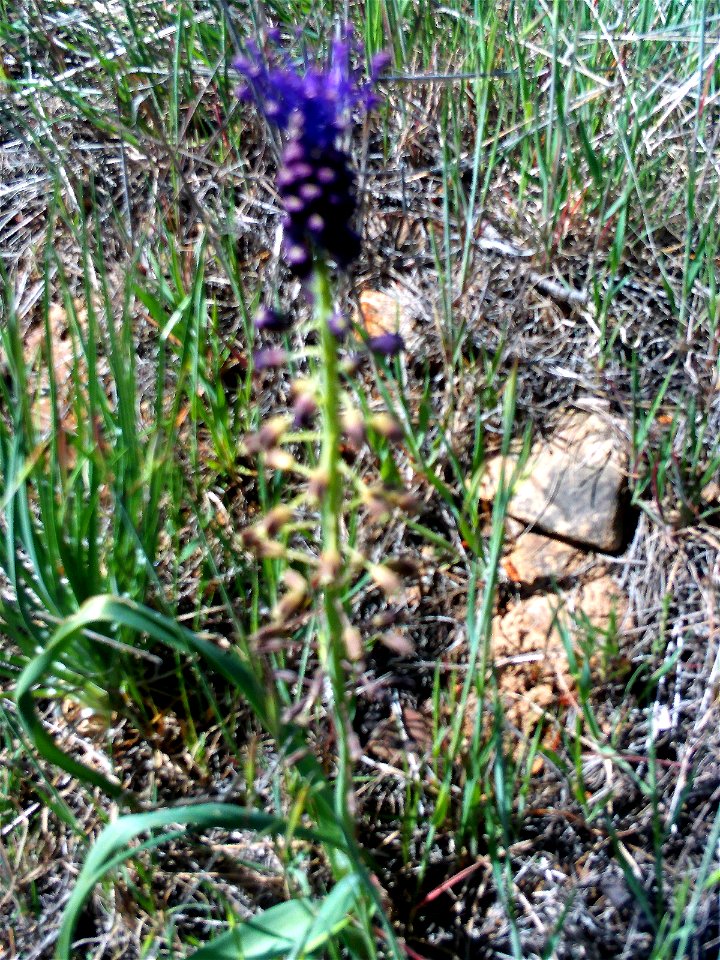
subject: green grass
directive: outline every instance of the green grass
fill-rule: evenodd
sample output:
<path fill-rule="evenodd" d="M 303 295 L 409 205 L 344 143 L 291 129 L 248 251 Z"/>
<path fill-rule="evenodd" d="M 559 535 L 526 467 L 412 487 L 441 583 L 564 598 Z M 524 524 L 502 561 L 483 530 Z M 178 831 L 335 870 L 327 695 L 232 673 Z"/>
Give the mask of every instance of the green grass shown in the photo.
<path fill-rule="evenodd" d="M 453 584 L 461 598 L 447 612 L 463 638 L 459 651 L 433 648 L 434 671 L 420 675 L 432 734 L 424 755 L 405 745 L 391 804 L 343 810 L 338 783 L 348 771 L 358 798 L 376 789 L 343 734 L 362 707 L 363 672 L 323 651 L 323 589 L 299 598 L 282 630 L 267 631 L 292 589 L 287 571 L 305 570 L 327 545 L 327 520 L 300 502 L 306 479 L 322 460 L 320 442 L 309 430 L 286 438 L 299 468 L 285 472 L 245 453 L 244 438 L 289 404 L 289 381 L 323 372 L 317 349 L 292 333 L 289 377 L 253 374 L 253 315 L 259 303 L 291 300 L 309 331 L 308 311 L 285 278 L 273 249 L 275 136 L 236 97 L 235 44 L 279 24 L 298 49 L 325 42 L 344 7 L 329 0 L 243 4 L 184 2 L 49 3 L 14 10 L 0 2 L 2 124 L 12 156 L 23 154 L 48 179 L 36 236 L 23 235 L 28 171 L 20 171 L 0 208 L 0 236 L 7 235 L 0 296 L 0 661 L 4 793 L 10 798 L 29 764 L 34 792 L 57 830 L 83 836 L 78 809 L 91 810 L 97 830 L 64 915 L 56 956 L 75 956 L 73 928 L 95 889 L 131 891 L 139 912 L 143 955 L 199 957 L 396 957 L 433 954 L 423 898 L 471 864 L 485 863 L 483 908 L 505 932 L 496 947 L 502 955 L 565 956 L 573 941 L 564 934 L 579 893 L 568 880 L 559 909 L 530 946 L 523 878 L 538 850 L 522 855 L 537 802 L 536 762 L 553 771 L 569 812 L 607 852 L 649 932 L 637 955 L 679 959 L 699 930 L 700 905 L 715 879 L 712 851 L 685 878 L 672 846 L 690 791 L 667 814 L 671 792 L 652 736 L 642 765 L 629 758 L 634 725 L 683 663 L 666 630 L 670 619 L 691 635 L 670 599 L 641 625 L 660 639 L 638 653 L 610 628 L 603 634 L 580 615 L 561 630 L 576 712 L 548 714 L 530 737 L 512 728 L 492 652 L 492 617 L 512 597 L 501 566 L 512 466 L 488 516 L 479 495 L 490 454 L 528 448 L 543 413 L 532 390 L 532 364 L 571 323 L 581 333 L 555 364 L 566 368 L 582 352 L 584 377 L 619 410 L 631 442 L 630 501 L 653 528 L 712 543 L 719 510 L 707 491 L 720 470 L 716 386 L 718 373 L 718 180 L 715 166 L 720 18 L 705 0 L 578 3 L 374 0 L 353 11 L 368 54 L 387 47 L 394 58 L 374 117 L 352 148 L 367 180 L 368 277 L 406 280 L 424 303 L 425 346 L 343 382 L 343 400 L 366 416 L 388 410 L 402 427 L 398 443 L 370 429 L 364 453 L 341 475 L 343 535 L 358 569 L 329 605 L 363 632 L 372 669 L 402 675 L 404 662 L 383 652 L 384 628 L 367 626 L 389 606 L 373 586 L 373 569 L 391 553 L 410 556 L 433 590 Z M 237 829 L 275 842 L 280 885 L 251 922 L 212 878 L 201 902 L 211 922 L 197 931 L 153 889 L 167 850 L 209 849 Z M 172 712 L 204 785 L 120 784 L 131 772 L 124 747 L 101 743 L 110 764 L 101 772 L 58 727 L 58 707 L 67 698 L 129 731 L 150 751 L 167 749 L 152 731 L 157 717 Z M 507 279 L 480 247 L 488 223 L 528 258 L 529 269 L 587 297 L 574 311 L 536 299 L 526 321 L 517 289 L 493 315 L 494 293 Z M 635 790 L 648 861 L 638 865 L 613 809 L 621 788 L 596 789 L 586 780 L 590 756 Z M 252 557 L 241 532 L 287 502 L 298 508 L 275 553 Z M 377 483 L 411 489 L 421 506 L 418 514 L 396 509 L 374 524 L 365 506 Z M 417 229 L 419 255 L 410 265 L 382 247 L 397 221 Z M 1 829 L 20 812 L 10 800 L 0 806 L 0 877 L 16 853 Z M 15 915 L 42 913 L 31 888 L 14 892 Z M 220 769 L 233 772 L 233 803 L 217 801 Z M 48 397 L 49 430 L 36 423 L 40 393 Z M 39 332 L 40 355 L 27 356 L 28 326 Z M 53 322 L 61 308 L 65 333 L 60 343 Z"/>

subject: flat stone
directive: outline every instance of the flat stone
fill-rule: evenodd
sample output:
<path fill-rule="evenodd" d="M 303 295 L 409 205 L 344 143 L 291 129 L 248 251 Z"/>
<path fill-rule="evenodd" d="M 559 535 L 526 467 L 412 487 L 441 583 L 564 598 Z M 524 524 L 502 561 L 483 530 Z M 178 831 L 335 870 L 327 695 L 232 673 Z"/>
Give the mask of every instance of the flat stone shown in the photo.
<path fill-rule="evenodd" d="M 502 565 L 509 579 L 514 582 L 532 586 L 539 581 L 563 580 L 573 576 L 591 565 L 593 559 L 591 555 L 567 543 L 529 531 L 520 534 L 512 548 L 503 559 Z"/>
<path fill-rule="evenodd" d="M 606 632 L 612 629 L 621 631 L 628 626 L 628 606 L 626 598 L 609 575 L 604 575 L 560 593 L 541 593 L 513 603 L 504 614 L 495 617 L 492 624 L 491 649 L 497 673 L 499 690 L 507 700 L 508 719 L 526 732 L 534 726 L 542 712 L 572 700 L 574 683 L 569 667 L 561 629 L 566 631 L 573 646 L 577 650 L 579 637 L 588 628 Z"/>
<path fill-rule="evenodd" d="M 533 445 L 528 460 L 516 482 L 508 511 L 509 515 L 543 532 L 605 551 L 617 550 L 622 542 L 620 495 L 627 466 L 627 453 L 611 423 L 595 414 L 573 413 L 566 417 L 552 436 Z M 501 468 L 501 457 L 494 457 L 488 464 L 487 474 L 480 495 L 491 500 L 498 487 Z M 505 471 L 507 480 L 514 466 L 510 456 Z"/>
<path fill-rule="evenodd" d="M 366 288 L 360 292 L 358 299 L 359 309 L 354 318 L 365 330 L 369 337 L 373 337 L 388 333 L 398 333 L 406 338 L 412 334 L 412 321 L 408 310 L 401 297 L 394 292 L 388 292 Z"/>

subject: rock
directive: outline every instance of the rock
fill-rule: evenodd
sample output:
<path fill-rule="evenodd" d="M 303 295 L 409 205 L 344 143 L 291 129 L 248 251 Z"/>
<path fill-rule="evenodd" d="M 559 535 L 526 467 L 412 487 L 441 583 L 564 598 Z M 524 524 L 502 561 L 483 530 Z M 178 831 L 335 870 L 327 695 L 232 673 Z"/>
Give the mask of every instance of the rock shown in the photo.
<path fill-rule="evenodd" d="M 594 557 L 565 542 L 529 531 L 521 534 L 503 560 L 502 565 L 508 577 L 511 581 L 533 587 L 540 581 L 564 580 L 577 574 L 592 564 Z"/>
<path fill-rule="evenodd" d="M 604 575 L 579 585 L 574 589 L 557 594 L 553 592 L 536 594 L 526 599 L 511 604 L 506 613 L 494 619 L 492 632 L 494 656 L 504 656 L 522 654 L 532 651 L 545 653 L 553 647 L 558 654 L 563 650 L 562 641 L 557 625 L 558 617 L 571 633 L 577 632 L 571 618 L 580 618 L 599 630 L 608 630 L 613 615 L 618 626 L 625 615 L 627 603 L 611 576 Z"/>
<path fill-rule="evenodd" d="M 611 424 L 595 414 L 573 413 L 566 418 L 551 437 L 535 444 L 517 482 L 508 511 L 509 515 L 546 533 L 561 537 L 605 551 L 617 551 L 622 541 L 620 497 L 628 457 Z M 481 495 L 490 500 L 498 488 L 501 466 L 501 457 L 490 460 Z M 514 466 L 510 457 L 506 466 L 506 479 Z"/>
<path fill-rule="evenodd" d="M 505 614 L 495 617 L 492 627 L 491 648 L 498 679 L 498 689 L 505 699 L 508 719 L 527 735 L 546 711 L 557 713 L 556 705 L 566 705 L 574 699 L 573 680 L 568 664 L 567 654 L 558 624 L 566 630 L 574 647 L 580 630 L 584 632 L 586 624 L 600 631 L 608 631 L 611 627 L 622 628 L 628 602 L 609 575 L 604 575 L 563 593 L 540 593 L 512 604 Z"/>
<path fill-rule="evenodd" d="M 358 299 L 358 309 L 354 315 L 355 322 L 363 328 L 369 337 L 376 337 L 388 333 L 400 333 L 408 346 L 413 341 L 414 323 L 406 298 L 397 291 L 387 292 L 365 288 L 360 293 Z"/>

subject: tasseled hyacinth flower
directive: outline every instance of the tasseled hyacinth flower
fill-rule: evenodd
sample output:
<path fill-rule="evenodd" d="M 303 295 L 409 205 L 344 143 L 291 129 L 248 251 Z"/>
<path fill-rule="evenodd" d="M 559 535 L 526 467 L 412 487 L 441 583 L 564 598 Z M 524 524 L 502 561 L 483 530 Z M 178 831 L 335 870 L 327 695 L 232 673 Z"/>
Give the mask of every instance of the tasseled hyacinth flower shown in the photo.
<path fill-rule="evenodd" d="M 314 254 L 329 256 L 339 268 L 346 268 L 360 253 L 360 240 L 351 223 L 356 209 L 355 178 L 346 154 L 335 145 L 355 110 L 369 108 L 373 103 L 372 82 L 387 61 L 383 55 L 373 60 L 370 82 L 362 82 L 358 70 L 350 66 L 351 55 L 358 53 L 348 31 L 332 44 L 328 63 L 313 63 L 301 71 L 278 49 L 275 35 L 267 57 L 253 44 L 248 44 L 248 56 L 238 59 L 236 66 L 246 82 L 239 96 L 255 101 L 268 119 L 287 135 L 277 184 L 285 213 L 285 256 L 295 275 L 305 278 L 312 272 Z"/>

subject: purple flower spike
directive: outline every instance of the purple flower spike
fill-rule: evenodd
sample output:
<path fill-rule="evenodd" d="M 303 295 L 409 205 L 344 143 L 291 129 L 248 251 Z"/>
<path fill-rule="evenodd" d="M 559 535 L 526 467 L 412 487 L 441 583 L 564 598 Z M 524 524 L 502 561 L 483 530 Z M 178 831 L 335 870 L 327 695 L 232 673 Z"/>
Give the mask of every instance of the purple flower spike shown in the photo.
<path fill-rule="evenodd" d="M 399 334 L 393 333 L 385 333 L 377 336 L 371 337 L 367 340 L 368 349 L 372 352 L 387 357 L 391 357 L 396 355 L 405 349 L 405 345 L 403 337 Z"/>
<path fill-rule="evenodd" d="M 340 268 L 345 268 L 360 255 L 360 240 L 350 225 L 356 209 L 355 180 L 347 155 L 336 147 L 337 137 L 347 126 L 354 112 L 369 109 L 373 103 L 372 85 L 386 60 L 374 57 L 369 81 L 361 81 L 359 70 L 350 64 L 362 52 L 348 28 L 341 37 L 332 43 L 328 62 L 312 61 L 301 69 L 279 47 L 273 36 L 266 57 L 255 44 L 248 44 L 248 55 L 238 60 L 236 66 L 246 82 L 239 95 L 244 99 L 253 99 L 269 120 L 288 135 L 277 185 L 285 212 L 285 256 L 293 272 L 301 278 L 309 278 L 316 254 L 330 256 Z"/>
<path fill-rule="evenodd" d="M 281 348 L 267 348 L 255 352 L 253 357 L 254 367 L 257 372 L 262 370 L 284 366 L 287 360 L 287 354 L 285 350 Z"/>
<path fill-rule="evenodd" d="M 257 330 L 271 332 L 286 332 L 291 326 L 291 321 L 288 315 L 274 309 L 262 306 L 255 318 L 255 326 Z"/>

